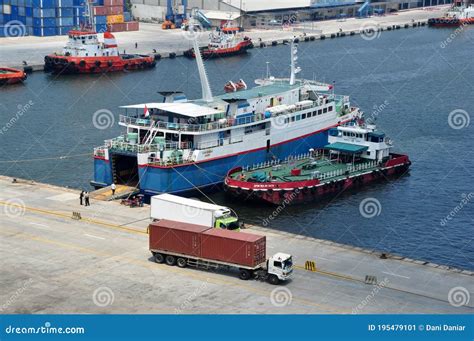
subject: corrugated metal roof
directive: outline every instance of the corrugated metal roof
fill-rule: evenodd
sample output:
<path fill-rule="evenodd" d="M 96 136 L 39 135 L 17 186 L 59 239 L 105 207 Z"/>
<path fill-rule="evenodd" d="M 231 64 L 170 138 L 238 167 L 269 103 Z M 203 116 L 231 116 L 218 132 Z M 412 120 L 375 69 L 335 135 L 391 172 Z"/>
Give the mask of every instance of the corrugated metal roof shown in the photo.
<path fill-rule="evenodd" d="M 247 12 L 273 10 L 310 7 L 311 3 L 311 0 L 255 0 L 248 0 L 244 1 L 238 0 L 223 0 L 223 2 L 228 4 L 234 7 L 239 8 L 242 3 L 242 10 Z"/>
<path fill-rule="evenodd" d="M 201 10 L 208 19 L 217 20 L 235 20 L 241 17 L 239 12 L 231 12 L 219 11 Z"/>

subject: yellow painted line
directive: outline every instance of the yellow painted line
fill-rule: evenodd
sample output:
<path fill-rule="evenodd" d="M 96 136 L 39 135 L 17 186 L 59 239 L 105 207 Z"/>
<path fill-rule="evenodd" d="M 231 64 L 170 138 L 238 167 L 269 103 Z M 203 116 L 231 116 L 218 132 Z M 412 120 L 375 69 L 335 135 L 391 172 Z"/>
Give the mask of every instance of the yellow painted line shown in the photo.
<path fill-rule="evenodd" d="M 59 212 L 25 206 L 15 203 L 0 201 L 0 205 L 12 207 L 16 207 L 28 211 L 50 215 L 68 219 L 71 220 L 72 214 L 72 210 L 70 215 Z M 73 220 L 79 222 L 83 222 L 92 224 L 99 225 L 111 228 L 125 231 L 138 234 L 147 234 L 147 232 L 139 230 L 134 228 L 130 228 L 114 224 L 109 223 L 102 221 L 90 218 L 83 218 L 79 220 Z"/>
<path fill-rule="evenodd" d="M 8 231 L 16 234 L 10 235 L 4 230 L 0 230 L 0 235 L 8 236 L 36 241 L 61 247 L 67 249 L 74 250 L 83 253 L 98 255 L 106 257 L 110 257 L 116 260 L 120 260 L 130 264 L 133 264 L 152 269 L 157 269 L 170 271 L 183 276 L 191 277 L 197 280 L 209 282 L 218 285 L 224 284 L 233 287 L 238 287 L 266 297 L 270 297 L 270 293 L 274 289 L 273 285 L 269 288 L 272 290 L 267 290 L 259 289 L 246 285 L 217 278 L 210 278 L 185 269 L 152 263 L 151 262 L 127 258 L 122 256 L 75 245 L 61 242 L 40 237 L 25 233 L 15 233 L 15 231 Z M 320 304 L 301 298 L 293 297 L 293 300 L 307 306 L 312 306 L 335 313 L 346 314 L 351 312 L 348 310 L 341 310 Z"/>
<path fill-rule="evenodd" d="M 294 267 L 299 270 L 302 270 L 311 273 L 317 273 L 330 276 L 335 277 L 346 280 L 360 282 L 364 282 L 363 280 L 354 278 L 349 276 L 332 272 L 328 271 L 325 271 L 317 269 L 314 272 L 306 270 L 306 269 L 304 266 L 296 265 Z"/>

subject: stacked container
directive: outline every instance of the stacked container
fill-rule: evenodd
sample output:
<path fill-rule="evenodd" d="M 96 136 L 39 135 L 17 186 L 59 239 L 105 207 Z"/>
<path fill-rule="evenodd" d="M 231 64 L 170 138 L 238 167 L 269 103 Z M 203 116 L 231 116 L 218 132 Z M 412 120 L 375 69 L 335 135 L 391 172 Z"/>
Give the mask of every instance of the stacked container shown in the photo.
<path fill-rule="evenodd" d="M 85 11 L 84 6 L 84 0 L 0 0 L 0 37 L 9 36 L 29 35 L 42 36 L 67 35 L 69 31 L 75 27 L 79 27 L 87 20 L 84 16 Z M 94 17 L 94 27 L 96 31 L 100 33 L 108 30 L 112 32 L 131 31 L 135 31 L 139 29 L 138 22 L 133 22 L 130 13 L 125 11 L 125 5 L 124 0 L 94 0 L 92 8 L 92 13 Z"/>

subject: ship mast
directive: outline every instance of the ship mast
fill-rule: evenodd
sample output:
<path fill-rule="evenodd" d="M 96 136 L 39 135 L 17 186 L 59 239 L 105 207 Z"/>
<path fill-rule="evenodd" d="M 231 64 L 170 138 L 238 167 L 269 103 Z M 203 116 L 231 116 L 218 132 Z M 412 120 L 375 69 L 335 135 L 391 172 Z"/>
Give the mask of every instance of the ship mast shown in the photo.
<path fill-rule="evenodd" d="M 298 58 L 297 53 L 297 45 L 293 40 L 291 43 L 291 62 L 290 67 L 291 65 L 290 85 L 294 85 L 295 84 L 296 76 L 301 70 L 301 68 L 297 66 L 297 62 Z"/>
<path fill-rule="evenodd" d="M 200 78 L 201 82 L 202 94 L 202 99 L 207 102 L 213 102 L 213 97 L 209 83 L 206 70 L 203 61 L 200 49 L 198 43 L 197 34 L 193 40 L 195 57 L 197 64 Z M 188 28 L 191 30 L 194 30 L 194 27 L 192 25 Z"/>

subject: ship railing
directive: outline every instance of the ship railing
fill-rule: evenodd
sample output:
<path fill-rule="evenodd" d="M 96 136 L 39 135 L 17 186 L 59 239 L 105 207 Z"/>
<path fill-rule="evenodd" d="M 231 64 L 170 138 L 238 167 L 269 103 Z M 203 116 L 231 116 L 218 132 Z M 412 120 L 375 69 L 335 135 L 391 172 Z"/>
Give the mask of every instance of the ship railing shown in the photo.
<path fill-rule="evenodd" d="M 107 146 L 103 145 L 105 146 L 102 146 L 94 148 L 94 154 L 92 155 L 99 157 L 105 157 L 105 153 L 107 148 Z"/>
<path fill-rule="evenodd" d="M 193 142 L 183 142 L 169 141 L 162 143 L 146 144 L 142 144 L 132 143 L 123 139 L 117 138 L 110 140 L 106 140 L 104 148 L 115 149 L 127 152 L 136 153 L 158 152 L 165 151 L 171 151 L 181 149 L 193 149 Z"/>

